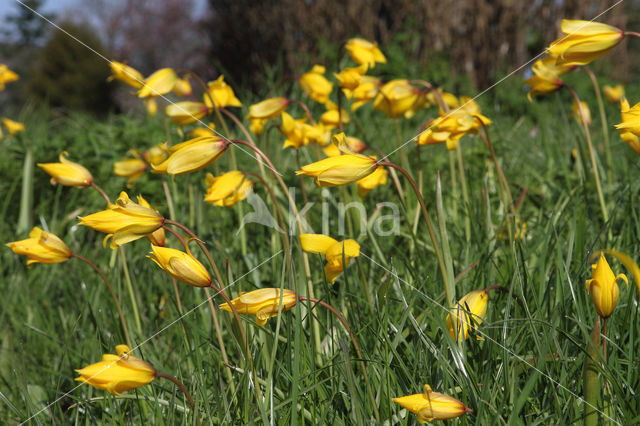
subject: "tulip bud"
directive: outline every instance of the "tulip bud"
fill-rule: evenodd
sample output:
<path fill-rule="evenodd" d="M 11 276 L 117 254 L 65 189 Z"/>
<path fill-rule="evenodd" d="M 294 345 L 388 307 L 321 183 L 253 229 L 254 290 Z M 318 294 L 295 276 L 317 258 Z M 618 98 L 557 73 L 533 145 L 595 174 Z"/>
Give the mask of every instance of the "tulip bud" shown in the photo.
<path fill-rule="evenodd" d="M 439 420 L 445 420 L 455 418 L 472 411 L 468 408 L 460 401 L 444 394 L 432 391 L 430 386 L 426 383 L 423 393 L 394 398 L 392 400 L 411 412 L 417 415 L 419 423 L 425 423 L 426 421 Z"/>
<path fill-rule="evenodd" d="M 586 287 L 591 296 L 593 302 L 597 312 L 602 318 L 608 318 L 613 312 L 617 304 L 619 294 L 619 290 L 617 280 L 622 279 L 628 286 L 628 281 L 626 275 L 620 274 L 616 276 L 611 269 L 604 255 L 601 253 L 597 263 L 592 265 L 592 278 L 586 281 Z"/>

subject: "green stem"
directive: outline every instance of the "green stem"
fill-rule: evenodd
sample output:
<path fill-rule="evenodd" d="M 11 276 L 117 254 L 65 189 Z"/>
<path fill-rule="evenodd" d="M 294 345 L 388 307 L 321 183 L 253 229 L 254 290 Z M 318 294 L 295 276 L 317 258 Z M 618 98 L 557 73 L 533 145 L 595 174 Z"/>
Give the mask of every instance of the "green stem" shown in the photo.
<path fill-rule="evenodd" d="M 188 402 L 191 407 L 194 408 L 194 402 L 190 394 L 184 385 L 179 380 L 174 377 L 164 373 L 156 371 L 155 376 L 157 377 L 164 378 L 169 380 L 179 387 L 184 394 L 187 399 Z"/>
<path fill-rule="evenodd" d="M 121 259 L 122 266 L 124 274 L 125 282 L 131 301 L 134 319 L 138 333 L 142 335 L 142 330 L 140 318 L 135 295 L 131 278 L 128 269 L 124 247 L 120 246 L 118 248 Z"/>
<path fill-rule="evenodd" d="M 586 120 L 586 116 L 579 98 L 576 92 L 569 85 L 565 84 L 564 85 L 571 93 L 576 103 L 577 104 L 585 134 L 589 150 L 598 197 L 604 221 L 606 224 L 608 221 L 608 214 L 602 190 L 594 149 L 591 140 L 590 134 Z"/>
<path fill-rule="evenodd" d="M 91 186 L 99 192 L 103 197 L 106 200 L 107 204 L 111 204 L 110 198 L 108 196 L 103 189 L 94 182 L 93 183 L 92 181 Z"/>
<path fill-rule="evenodd" d="M 373 302 L 371 298 L 368 282 L 358 258 L 356 257 L 355 259 L 357 267 L 363 283 L 363 289 L 365 293 L 368 304 L 370 314 L 374 316 L 374 309 Z"/>
<path fill-rule="evenodd" d="M 133 347 L 128 329 L 123 312 L 121 306 L 112 286 L 107 278 L 97 265 L 88 259 L 78 254 L 72 253 L 72 257 L 76 258 L 83 261 L 93 268 L 99 275 L 105 283 L 113 299 L 116 306 L 126 340 L 129 347 Z"/>
<path fill-rule="evenodd" d="M 599 358 L 600 344 L 601 340 L 600 327 L 600 317 L 598 317 L 595 325 L 590 335 L 590 339 L 587 343 L 585 358 L 583 382 L 585 403 L 584 426 L 594 426 L 598 425 L 598 414 L 597 405 L 600 393 L 599 378 L 599 370 L 596 363 Z"/>
<path fill-rule="evenodd" d="M 465 173 L 464 172 L 464 168 L 463 159 L 459 142 L 456 146 L 456 151 L 460 182 L 461 182 L 462 193 L 465 212 L 464 216 L 465 220 L 465 235 L 467 243 L 469 243 L 471 238 L 471 230 L 470 213 L 469 209 L 470 207 Z"/>
<path fill-rule="evenodd" d="M 607 183 L 609 192 L 612 192 L 612 174 L 613 166 L 610 149 L 610 145 L 608 127 L 605 111 L 600 89 L 595 74 L 590 69 L 585 66 L 583 69 L 589 76 L 592 82 L 596 94 L 602 126 L 605 146 L 605 156 L 607 164 Z"/>

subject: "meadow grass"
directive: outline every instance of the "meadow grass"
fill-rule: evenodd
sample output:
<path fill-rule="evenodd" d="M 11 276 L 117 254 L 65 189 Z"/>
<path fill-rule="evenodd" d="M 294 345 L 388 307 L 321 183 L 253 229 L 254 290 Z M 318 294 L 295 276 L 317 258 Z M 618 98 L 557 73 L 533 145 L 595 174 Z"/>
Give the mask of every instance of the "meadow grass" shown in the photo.
<path fill-rule="evenodd" d="M 581 424 L 585 414 L 583 372 L 590 334 L 597 316 L 583 282 L 591 276 L 592 253 L 609 247 L 637 257 L 640 249 L 638 158 L 609 126 L 614 168 L 604 186 L 611 219 L 603 224 L 580 125 L 570 115 L 568 93 L 553 95 L 529 105 L 518 81 L 505 83 L 505 94 L 478 99 L 485 113 L 494 121 L 489 132 L 515 199 L 521 198 L 518 226 L 527 226 L 515 241 L 509 241 L 496 171 L 480 138 L 468 135 L 461 140 L 470 204 L 461 203 L 459 178 L 450 174 L 448 154 L 444 146 L 423 146 L 424 194 L 435 221 L 435 174 L 441 176 L 443 208 L 437 222 L 446 229 L 456 281 L 456 299 L 472 290 L 500 284 L 510 293 L 491 292 L 488 313 L 475 336 L 459 345 L 448 334 L 445 321 L 447 312 L 442 280 L 424 222 L 412 233 L 417 201 L 409 191 L 398 235 L 377 236 L 370 226 L 359 236 L 358 216 L 350 212 L 344 235 L 338 235 L 338 203 L 358 199 L 355 185 L 323 191 L 305 179 L 306 194 L 315 205 L 307 214 L 315 232 L 322 232 L 322 199 L 329 199 L 329 236 L 357 239 L 362 254 L 332 286 L 324 281 L 322 257 L 309 256 L 315 295 L 344 313 L 361 347 L 369 381 L 365 383 L 357 356 L 343 327 L 328 311 L 305 302 L 257 327 L 253 317 L 244 317 L 256 375 L 250 374 L 229 315 L 219 314 L 230 365 L 224 365 L 203 290 L 178 284 L 184 315 L 179 313 L 170 277 L 148 259 L 149 243 L 143 239 L 123 246 L 142 323 L 139 330 L 132 317 L 132 305 L 118 253 L 102 246 L 103 235 L 79 225 L 76 217 L 104 209 L 104 200 L 90 188 L 50 186 L 46 173 L 34 168 L 32 222 L 58 235 L 76 252 L 95 261 L 111 279 L 124 310 L 138 356 L 184 382 L 195 399 L 197 416 L 186 404 L 180 391 L 162 379 L 118 397 L 74 381 L 75 370 L 95 361 L 125 341 L 107 288 L 87 265 L 76 260 L 26 269 L 24 260 L 6 248 L 0 252 L 3 297 L 0 312 L 0 417 L 8 423 L 217 424 L 368 424 L 376 422 L 391 424 L 415 424 L 417 418 L 392 402 L 390 398 L 421 392 L 425 383 L 464 402 L 473 412 L 453 421 L 459 424 Z M 22 138 L 3 140 L 0 161 L 0 237 L 5 243 L 26 237 L 17 231 L 25 143 L 32 143 L 35 162 L 54 162 L 62 150 L 89 169 L 113 200 L 121 189 L 144 196 L 165 215 L 169 214 L 160 176 L 147 173 L 128 190 L 125 179 L 112 176 L 112 165 L 131 148 L 145 149 L 167 138 L 163 119 L 116 115 L 97 120 L 82 114 L 58 115 L 26 108 L 21 116 L 29 131 Z M 204 171 L 168 179 L 178 220 L 191 227 L 208 246 L 229 284 L 228 294 L 271 286 L 307 290 L 299 241 L 292 236 L 292 271 L 289 275 L 277 231 L 258 224 L 246 224 L 246 254 L 242 255 L 238 210 L 252 211 L 248 204 L 227 209 L 204 204 Z M 638 296 L 634 283 L 621 289 L 620 303 L 609 321 L 609 350 L 607 363 L 597 363 L 601 379 L 607 386 L 597 405 L 602 420 L 624 425 L 638 422 Z M 348 126 L 348 131 L 388 153 L 397 145 L 392 123 L 379 112 L 363 108 L 354 114 L 366 134 Z M 274 130 L 268 142 L 260 140 L 288 185 L 299 187 L 293 150 L 281 151 L 282 137 Z M 399 202 L 392 183 L 374 190 L 363 200 L 370 216 L 381 201 Z M 595 102 L 590 103 L 595 122 L 591 127 L 606 179 L 602 139 Z M 416 135 L 425 114 L 401 124 L 403 141 Z M 258 171 L 255 160 L 238 150 L 236 156 L 240 169 Z M 414 177 L 418 170 L 413 143 L 405 148 Z M 207 169 L 214 172 L 229 170 L 227 154 Z M 617 107 L 606 105 L 609 124 L 620 122 Z M 577 87 L 590 100 L 591 88 L 579 77 Z M 312 151 L 301 151 L 303 165 L 316 159 Z M 271 206 L 264 189 L 257 184 L 254 191 Z M 320 346 L 314 337 L 312 321 L 319 324 Z M 235 393 L 227 381 L 225 368 L 231 369 Z M 371 387 L 377 406 L 370 404 L 366 386 Z M 254 387 L 259 385 L 265 398 L 258 402 Z M 612 260 L 615 273 L 625 272 L 621 264 Z M 286 200 L 278 189 L 280 204 L 286 209 Z M 465 231 L 465 217 L 471 223 L 468 237 Z M 172 142 L 181 139 L 172 127 Z M 193 245 L 194 255 L 205 261 Z M 400 162 L 400 152 L 390 158 Z"/>

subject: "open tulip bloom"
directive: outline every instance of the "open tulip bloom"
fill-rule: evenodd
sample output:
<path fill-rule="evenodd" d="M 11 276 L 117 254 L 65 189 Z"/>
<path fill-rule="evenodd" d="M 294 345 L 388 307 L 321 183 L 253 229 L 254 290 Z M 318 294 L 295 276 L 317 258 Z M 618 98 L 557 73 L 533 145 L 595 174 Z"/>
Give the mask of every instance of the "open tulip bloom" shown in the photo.
<path fill-rule="evenodd" d="M 486 315 L 489 295 L 487 290 L 474 290 L 462 297 L 447 316 L 446 321 L 448 330 L 452 338 L 457 341 L 462 340 L 466 340 L 469 336 L 470 330 L 476 330 L 478 326 L 483 320 Z"/>
<path fill-rule="evenodd" d="M 300 234 L 300 240 L 302 249 L 307 252 L 317 254 L 323 254 L 327 262 L 324 269 L 327 282 L 334 284 L 336 280 L 339 276 L 349 264 L 351 259 L 359 256 L 360 246 L 355 240 L 349 239 L 340 242 L 328 236 L 321 234 Z"/>

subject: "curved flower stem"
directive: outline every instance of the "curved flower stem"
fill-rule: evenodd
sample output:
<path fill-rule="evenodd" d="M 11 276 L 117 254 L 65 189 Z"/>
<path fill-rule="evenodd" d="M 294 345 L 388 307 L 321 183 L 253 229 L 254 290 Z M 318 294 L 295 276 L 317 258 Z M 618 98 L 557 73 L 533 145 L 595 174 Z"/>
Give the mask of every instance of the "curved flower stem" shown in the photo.
<path fill-rule="evenodd" d="M 595 156 L 595 152 L 591 140 L 590 132 L 586 123 L 586 116 L 581 104 L 580 99 L 574 89 L 570 86 L 566 84 L 562 85 L 570 91 L 578 107 L 582 124 L 584 129 L 589 151 L 592 165 L 596 188 L 603 217 L 605 223 L 608 222 L 608 214 L 600 182 L 599 173 Z"/>
<path fill-rule="evenodd" d="M 99 192 L 103 197 L 106 200 L 107 204 L 111 204 L 110 198 L 108 196 L 102 188 L 93 182 L 92 181 L 91 186 Z"/>
<path fill-rule="evenodd" d="M 435 87 L 430 83 L 424 80 L 416 79 L 418 80 L 411 80 L 410 83 L 414 84 L 418 84 L 423 86 L 427 88 L 431 93 L 433 93 L 437 103 L 440 109 L 442 109 L 445 113 L 449 113 L 449 108 L 444 99 L 440 90 Z"/>
<path fill-rule="evenodd" d="M 404 192 L 398 178 L 396 171 L 392 168 L 390 171 L 391 176 L 397 191 L 400 198 L 401 203 L 406 207 L 405 198 Z M 386 158 L 386 154 L 377 148 L 368 144 L 365 148 L 365 150 L 370 150 L 376 152 L 380 157 L 382 159 Z"/>
<path fill-rule="evenodd" d="M 130 274 L 128 268 L 125 251 L 123 246 L 119 246 L 118 249 L 121 260 L 124 276 L 125 282 L 131 301 L 134 319 L 138 333 L 142 335 L 142 330 L 139 312 L 138 309 L 133 285 Z"/>
<path fill-rule="evenodd" d="M 470 205 L 467 187 L 466 178 L 464 171 L 463 157 L 462 154 L 460 144 L 458 143 L 455 150 L 456 152 L 459 174 L 461 186 L 465 212 L 464 217 L 465 231 L 465 235 L 467 243 L 469 243 L 471 238 L 471 225 L 469 209 L 470 209 Z"/>
<path fill-rule="evenodd" d="M 388 161 L 381 161 L 380 165 L 394 168 L 403 174 L 413 189 L 416 195 L 421 208 L 424 219 L 427 226 L 429 235 L 433 245 L 443 280 L 448 303 L 450 305 L 455 302 L 452 296 L 453 294 L 451 289 L 454 284 L 448 282 L 447 274 L 443 258 L 435 233 L 430 216 L 423 198 L 417 187 L 415 182 L 408 172 L 398 165 Z"/>
<path fill-rule="evenodd" d="M 305 105 L 302 101 L 295 99 L 290 99 L 290 102 L 295 103 L 301 106 L 304 110 L 310 123 L 315 126 L 315 122 L 311 114 L 309 109 L 306 104 Z"/>
<path fill-rule="evenodd" d="M 602 125 L 605 148 L 605 155 L 607 166 L 607 182 L 609 193 L 612 189 L 612 174 L 613 167 L 610 149 L 610 145 L 608 129 L 608 125 L 600 89 L 595 75 L 587 66 L 581 67 L 589 76 L 592 82 L 597 98 L 601 121 Z"/>
<path fill-rule="evenodd" d="M 103 272 L 99 268 L 97 265 L 88 259 L 78 254 L 72 253 L 72 257 L 76 258 L 83 261 L 93 268 L 99 275 L 105 283 L 113 299 L 116 306 L 126 340 L 129 347 L 133 347 L 130 337 L 128 329 L 122 309 L 117 297 L 109 281 Z"/>
<path fill-rule="evenodd" d="M 293 212 L 296 219 L 298 230 L 300 234 L 304 233 L 301 217 L 294 201 L 287 187 L 271 161 L 258 147 L 244 140 L 233 140 L 231 143 L 241 144 L 250 148 L 267 163 L 268 167 L 272 170 L 273 174 L 281 187 L 289 202 L 290 207 Z M 307 282 L 307 292 L 310 297 L 314 297 L 310 267 L 307 253 L 303 251 L 302 254 L 304 269 Z M 319 351 L 321 345 L 319 325 L 317 321 L 312 320 L 314 334 L 314 338 L 317 350 L 317 361 L 320 362 L 320 355 Z M 295 288 L 294 291 L 298 292 Z"/>
<path fill-rule="evenodd" d="M 187 399 L 188 402 L 192 409 L 194 408 L 194 402 L 190 394 L 182 382 L 181 382 L 176 378 L 167 374 L 157 371 L 156 370 L 155 376 L 157 377 L 164 378 L 169 380 L 179 387 L 184 394 Z"/>
<path fill-rule="evenodd" d="M 640 38 L 640 33 L 636 32 L 629 31 L 625 31 L 624 34 L 626 37 L 627 35 L 636 37 Z"/>
<path fill-rule="evenodd" d="M 302 302 L 307 300 L 320 305 L 329 310 L 342 324 L 345 328 L 353 344 L 360 361 L 360 365 L 367 388 L 368 393 L 376 419 L 379 420 L 379 415 L 376 402 L 369 383 L 365 365 L 364 364 L 364 358 L 358 343 L 348 323 L 341 313 L 333 307 L 325 302 L 311 297 L 298 296 L 298 300 Z"/>

